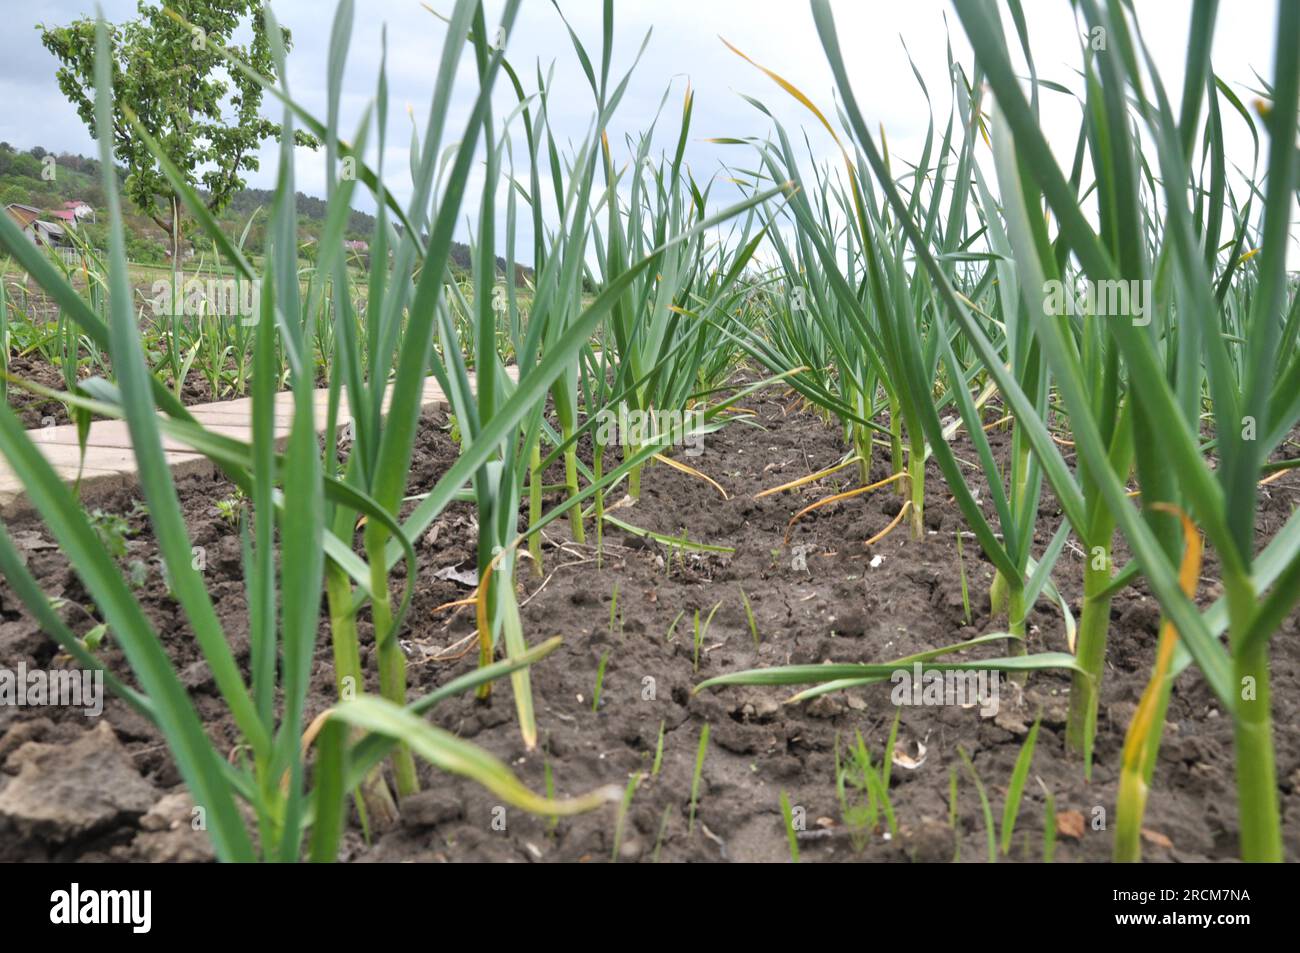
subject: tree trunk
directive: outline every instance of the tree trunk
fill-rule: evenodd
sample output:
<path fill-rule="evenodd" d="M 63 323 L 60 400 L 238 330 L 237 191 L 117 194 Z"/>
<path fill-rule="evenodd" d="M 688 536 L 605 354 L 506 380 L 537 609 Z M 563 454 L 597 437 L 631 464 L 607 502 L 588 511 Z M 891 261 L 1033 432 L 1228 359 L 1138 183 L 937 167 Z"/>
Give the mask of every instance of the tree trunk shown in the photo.
<path fill-rule="evenodd" d="M 181 234 L 180 221 L 180 202 L 174 192 L 171 197 L 172 212 L 170 233 L 171 243 L 171 260 L 173 276 L 173 300 L 177 303 L 183 302 L 183 293 L 182 268 L 180 256 L 180 238 Z M 178 310 L 174 307 L 173 314 L 180 314 Z"/>

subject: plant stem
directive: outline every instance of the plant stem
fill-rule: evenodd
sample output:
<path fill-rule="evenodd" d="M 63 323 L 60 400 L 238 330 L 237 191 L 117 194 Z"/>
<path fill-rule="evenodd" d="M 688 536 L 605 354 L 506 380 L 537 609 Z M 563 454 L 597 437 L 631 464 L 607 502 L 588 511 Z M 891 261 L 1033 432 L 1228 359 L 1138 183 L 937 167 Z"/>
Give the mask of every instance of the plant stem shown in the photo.
<path fill-rule="evenodd" d="M 891 449 L 891 475 L 896 475 L 903 471 L 904 464 L 904 455 L 902 439 L 902 422 L 900 405 L 897 400 L 891 398 L 889 402 Z M 907 491 L 901 480 L 897 482 L 896 492 L 901 496 L 905 496 Z"/>
<path fill-rule="evenodd" d="M 921 539 L 924 535 L 923 511 L 924 507 L 924 487 L 925 467 L 924 438 L 919 435 L 912 440 L 908 466 L 908 477 L 906 481 L 910 488 L 912 506 L 911 511 L 912 533 L 913 539 Z"/>
<path fill-rule="evenodd" d="M 540 442 L 535 442 L 530 453 L 529 478 L 529 526 L 537 525 L 542 516 L 542 484 Z M 540 578 L 543 574 L 541 536 L 540 532 L 533 532 L 528 539 L 528 547 L 533 560 L 535 574 Z"/>
<path fill-rule="evenodd" d="M 601 568 L 603 553 L 603 527 L 604 505 L 604 490 L 599 486 L 603 476 L 603 457 L 605 448 L 602 444 L 596 443 L 593 450 L 593 471 L 594 479 L 598 487 L 594 496 L 594 512 L 596 543 L 596 551 L 597 569 Z"/>
<path fill-rule="evenodd" d="M 1278 813 L 1278 783 L 1273 751 L 1273 717 L 1270 710 L 1269 687 L 1269 641 L 1263 639 L 1252 650 L 1235 653 L 1234 669 L 1241 696 L 1237 698 L 1232 735 L 1236 749 L 1236 812 L 1240 823 L 1243 861 L 1282 863 L 1282 828 Z M 1253 698 L 1249 691 L 1247 686 L 1253 686 Z M 1234 636 L 1241 630 L 1234 625 Z"/>
<path fill-rule="evenodd" d="M 853 443 L 855 450 L 859 457 L 858 469 L 860 482 L 863 487 L 870 484 L 870 474 L 872 450 L 872 441 L 871 432 L 866 428 L 854 426 Z"/>
<path fill-rule="evenodd" d="M 1018 646 L 1012 648 L 1014 653 L 1022 655 L 1027 652 L 1022 638 L 1026 635 L 1026 611 L 1024 587 L 1022 583 L 1008 585 L 1008 631 L 1012 634 L 1022 637 L 1018 640 Z"/>
<path fill-rule="evenodd" d="M 1008 599 L 1008 588 L 1007 581 L 1001 570 L 997 570 L 989 591 L 989 602 L 991 615 L 996 618 L 1006 612 Z"/>
<path fill-rule="evenodd" d="M 1011 640 L 1011 654 L 1022 656 L 1027 655 L 1026 637 L 1026 614 L 1025 595 L 1023 581 L 1016 581 L 1009 584 L 1007 601 L 1008 609 L 1008 631 L 1017 638 Z M 1027 681 L 1028 671 L 1011 673 L 1010 679 L 1014 684 L 1023 685 Z"/>
<path fill-rule="evenodd" d="M 1068 749 L 1083 755 L 1085 778 L 1090 781 L 1100 686 L 1103 674 L 1105 653 L 1109 624 L 1111 596 L 1101 595 L 1111 578 L 1111 541 L 1108 537 L 1101 554 L 1090 554 L 1086 559 L 1084 573 L 1084 596 L 1075 654 L 1084 672 L 1073 672 L 1066 735 Z M 1096 568 L 1096 561 L 1103 562 L 1103 568 Z"/>
<path fill-rule="evenodd" d="M 337 690 L 340 699 L 345 701 L 356 697 L 364 689 L 364 683 L 355 615 L 351 608 L 353 594 L 350 580 L 346 573 L 332 562 L 326 565 L 326 585 Z M 357 806 L 364 826 L 368 829 L 373 822 L 375 829 L 384 830 L 396 826 L 398 812 L 379 765 L 367 775 L 358 793 Z"/>
<path fill-rule="evenodd" d="M 570 444 L 564 452 L 566 485 L 570 498 L 576 497 L 579 493 L 577 466 L 576 444 Z M 572 534 L 575 542 L 581 544 L 585 543 L 585 533 L 583 525 L 581 506 L 574 506 L 570 511 L 570 518 Z M 563 436 L 567 442 L 573 435 L 572 428 L 565 428 Z"/>
<path fill-rule="evenodd" d="M 363 688 L 361 664 L 355 616 L 351 611 L 352 590 L 347 574 L 331 561 L 326 568 L 326 583 L 336 681 L 339 697 L 344 699 L 356 696 Z"/>
<path fill-rule="evenodd" d="M 634 499 L 639 499 L 640 491 L 641 464 L 639 464 L 629 471 L 628 476 L 628 495 Z M 624 444 L 624 460 L 632 458 L 639 452 L 639 447 L 631 443 Z"/>
<path fill-rule="evenodd" d="M 367 532 L 366 549 L 371 575 L 372 597 L 372 618 L 377 648 L 381 695 L 401 707 L 406 705 L 406 661 L 394 631 L 382 534 Z M 392 761 L 398 796 L 406 796 L 419 790 L 413 757 L 408 745 L 400 744 L 393 750 Z M 367 530 L 374 524 L 367 524 Z"/>
<path fill-rule="evenodd" d="M 851 425 L 854 448 L 860 459 L 858 464 L 860 482 L 863 487 L 870 484 L 870 472 L 873 446 L 872 437 L 872 431 L 868 428 L 856 423 Z M 867 402 L 863 394 L 858 392 L 855 400 L 857 412 L 865 418 L 868 412 Z"/>

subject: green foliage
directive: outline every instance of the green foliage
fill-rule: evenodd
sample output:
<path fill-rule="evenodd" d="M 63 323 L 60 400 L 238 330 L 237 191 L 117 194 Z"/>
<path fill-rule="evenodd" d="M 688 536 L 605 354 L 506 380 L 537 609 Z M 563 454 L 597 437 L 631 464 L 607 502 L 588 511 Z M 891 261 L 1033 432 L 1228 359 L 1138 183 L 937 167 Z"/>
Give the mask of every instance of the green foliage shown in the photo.
<path fill-rule="evenodd" d="M 111 152 L 126 168 L 125 192 L 137 206 L 171 237 L 172 262 L 179 261 L 182 198 L 140 130 L 147 132 L 174 167 L 184 170 L 188 186 L 204 188 L 209 210 L 221 210 L 245 183 L 244 175 L 259 168 L 257 149 L 264 140 L 280 136 L 280 126 L 260 114 L 263 85 L 238 70 L 227 71 L 218 47 L 229 49 L 266 81 L 273 83 L 278 75 L 260 2 L 241 0 L 214 5 L 201 0 L 170 0 L 166 5 L 141 4 L 138 19 L 107 26 L 111 62 L 107 65 L 113 92 Z M 93 133 L 98 127 L 95 115 L 95 20 L 86 17 L 64 26 L 39 26 L 42 44 L 60 61 L 57 83 Z M 249 43 L 232 46 L 234 36 L 251 31 Z M 298 145 L 316 144 L 311 135 L 296 135 Z M 288 31 L 280 31 L 286 51 L 291 43 Z"/>
<path fill-rule="evenodd" d="M 843 820 L 855 850 L 859 852 L 865 849 L 872 834 L 879 830 L 882 817 L 891 836 L 897 836 L 897 824 L 888 788 L 893 746 L 899 722 L 897 716 L 879 766 L 873 760 L 859 731 L 855 731 L 854 743 L 847 746 L 848 758 L 841 761 L 839 736 L 835 741 L 835 783 Z"/>
<path fill-rule="evenodd" d="M 131 532 L 128 522 L 120 515 L 95 508 L 88 515 L 89 522 L 104 549 L 113 557 L 119 559 L 125 558 L 127 551 L 126 541 Z"/>

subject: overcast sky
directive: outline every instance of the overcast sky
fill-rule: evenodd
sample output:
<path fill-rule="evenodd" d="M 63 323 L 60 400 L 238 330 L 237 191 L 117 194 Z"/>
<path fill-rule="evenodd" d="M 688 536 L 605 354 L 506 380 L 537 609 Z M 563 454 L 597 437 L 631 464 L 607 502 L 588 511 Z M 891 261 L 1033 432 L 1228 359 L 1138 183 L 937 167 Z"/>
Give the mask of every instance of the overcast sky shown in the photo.
<path fill-rule="evenodd" d="M 791 132 L 802 124 L 822 157 L 835 155 L 829 137 L 812 123 L 808 114 L 760 72 L 723 47 L 722 36 L 760 63 L 779 72 L 833 116 L 833 82 L 807 6 L 796 0 L 617 0 L 613 74 L 620 76 L 629 67 L 647 29 L 654 32 L 610 131 L 611 145 L 626 158 L 623 135 L 646 128 L 669 84 L 673 86 L 658 141 L 671 148 L 686 80 L 695 91 L 694 121 L 687 159 L 697 179 L 707 179 L 724 162 L 747 164 L 753 154 L 744 149 L 706 143 L 706 137 L 767 136 L 771 123 L 741 98 L 741 92 L 762 99 Z M 956 57 L 969 65 L 971 55 L 952 7 L 938 0 L 844 0 L 833 7 L 857 98 L 873 127 L 883 127 L 894 156 L 917 158 L 929 120 L 925 100 L 908 67 L 908 51 L 929 85 L 941 126 L 947 115 L 946 45 L 950 37 Z M 446 26 L 415 0 L 359 0 L 344 90 L 343 125 L 349 136 L 374 92 L 383 24 L 388 24 L 390 107 L 387 167 L 393 191 L 404 198 L 410 125 L 407 104 L 423 125 Z M 0 35 L 0 139 L 17 146 L 93 154 L 95 146 L 80 118 L 56 87 L 54 58 L 40 45 L 36 23 L 60 24 L 94 12 L 91 0 L 4 0 L 6 27 Z M 556 64 L 550 118 L 560 141 L 581 141 L 593 118 L 592 97 L 558 13 L 546 0 L 525 0 L 507 49 L 511 60 L 524 76 Z M 1276 9 L 1270 1 L 1235 0 L 1221 6 L 1214 47 L 1214 69 L 1249 104 L 1256 72 L 1271 77 Z M 333 6 L 329 0 L 277 0 L 271 5 L 295 38 L 288 72 L 292 92 L 309 108 L 323 117 L 325 65 Z M 1066 0 L 1035 0 L 1025 6 L 1038 75 L 1076 87 L 1080 32 Z M 1143 33 L 1175 103 L 1181 86 L 1190 8 L 1187 0 L 1136 0 Z M 1066 163 L 1077 135 L 1079 114 L 1073 99 L 1045 92 L 1045 129 Z M 600 0 L 561 0 L 561 7 L 594 56 L 598 55 L 601 27 Z M 455 113 L 445 141 L 457 139 L 476 88 L 470 57 L 466 56 L 455 92 Z M 324 166 L 318 155 L 300 149 L 295 166 L 299 190 L 324 195 Z M 1243 166 L 1251 162 L 1250 138 L 1238 116 L 1225 109 L 1230 157 Z M 275 146 L 267 144 L 261 170 L 248 176 L 250 186 L 269 188 L 273 183 Z M 103 0 L 110 21 L 134 16 L 135 0 Z M 514 100 L 503 77 L 498 84 L 498 117 L 504 116 Z M 427 0 L 439 12 L 449 12 L 452 0 Z M 490 21 L 495 22 L 501 3 L 488 2 Z M 373 210 L 367 196 L 356 205 Z"/>

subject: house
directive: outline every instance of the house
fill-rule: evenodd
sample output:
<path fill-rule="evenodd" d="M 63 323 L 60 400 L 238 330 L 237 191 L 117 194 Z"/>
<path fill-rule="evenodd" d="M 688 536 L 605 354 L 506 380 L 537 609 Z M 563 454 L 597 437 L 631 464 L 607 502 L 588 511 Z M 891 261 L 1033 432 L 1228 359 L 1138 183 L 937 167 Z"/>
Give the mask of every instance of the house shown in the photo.
<path fill-rule="evenodd" d="M 17 203 L 10 203 L 5 210 L 13 219 L 20 228 L 26 231 L 33 222 L 42 216 L 41 210 L 28 205 Z"/>
<path fill-rule="evenodd" d="M 368 242 L 361 240 L 344 240 L 343 245 L 345 250 L 360 254 L 364 254 L 368 252 Z"/>
<path fill-rule="evenodd" d="M 65 220 L 52 221 L 41 217 L 43 213 L 39 209 L 19 203 L 10 203 L 4 210 L 34 244 L 57 251 L 62 257 L 67 258 L 74 254 L 73 244 L 69 238 L 67 227 L 70 223 Z M 57 213 L 53 213 L 56 219 L 62 219 Z"/>
<path fill-rule="evenodd" d="M 60 248 L 71 247 L 71 243 L 63 224 L 46 220 L 37 220 L 31 223 L 30 235 L 37 244 L 52 248 Z"/>
<path fill-rule="evenodd" d="M 95 209 L 83 200 L 73 200 L 63 202 L 63 209 L 68 212 L 72 212 L 78 221 L 89 219 L 95 221 Z"/>
<path fill-rule="evenodd" d="M 62 245 L 70 245 L 66 230 L 77 227 L 76 213 L 71 210 L 54 211 L 46 213 L 37 208 L 19 203 L 11 203 L 4 209 L 25 234 L 34 242 L 52 247 Z"/>

